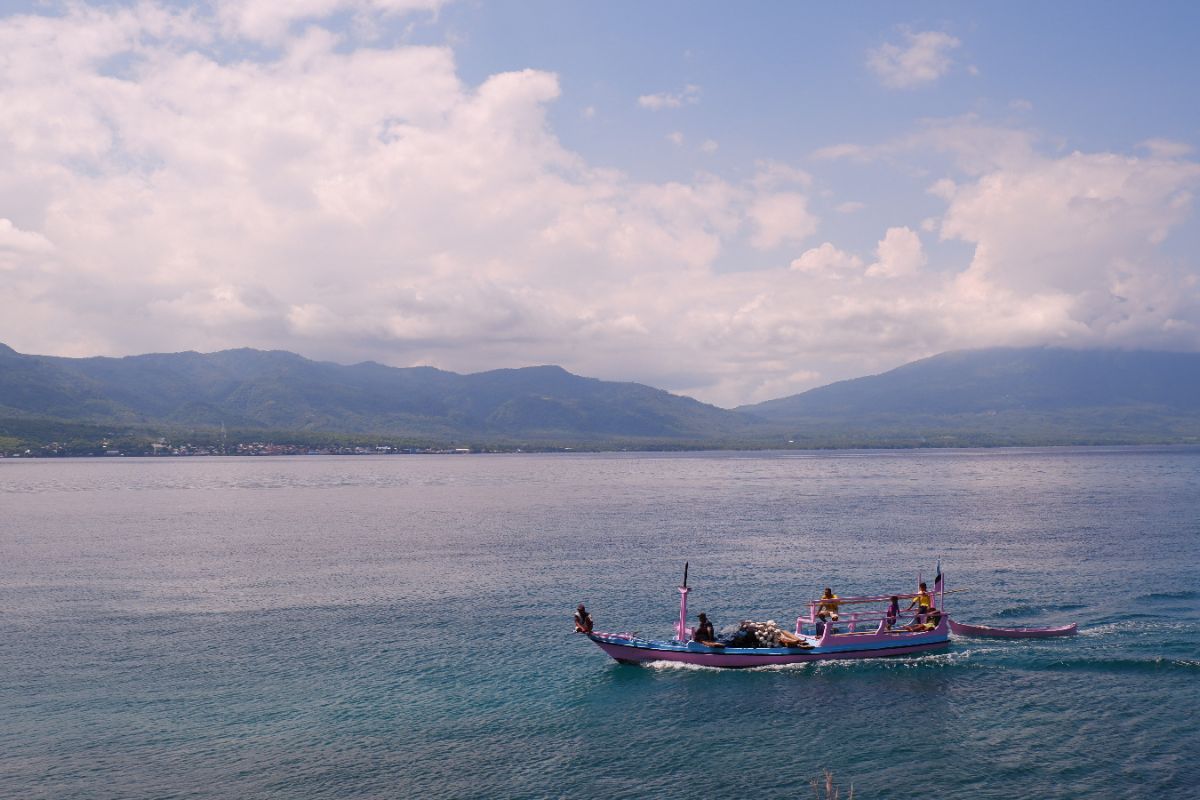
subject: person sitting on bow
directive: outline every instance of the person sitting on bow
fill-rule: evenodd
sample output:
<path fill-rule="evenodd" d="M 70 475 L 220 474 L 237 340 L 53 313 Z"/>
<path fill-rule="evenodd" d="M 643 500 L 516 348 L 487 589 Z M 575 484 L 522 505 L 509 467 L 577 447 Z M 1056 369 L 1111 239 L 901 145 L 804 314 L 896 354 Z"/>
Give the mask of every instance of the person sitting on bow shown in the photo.
<path fill-rule="evenodd" d="M 584 604 L 580 603 L 577 608 L 574 617 L 574 629 L 576 633 L 591 633 L 593 629 L 593 622 L 591 616 L 586 610 Z"/>

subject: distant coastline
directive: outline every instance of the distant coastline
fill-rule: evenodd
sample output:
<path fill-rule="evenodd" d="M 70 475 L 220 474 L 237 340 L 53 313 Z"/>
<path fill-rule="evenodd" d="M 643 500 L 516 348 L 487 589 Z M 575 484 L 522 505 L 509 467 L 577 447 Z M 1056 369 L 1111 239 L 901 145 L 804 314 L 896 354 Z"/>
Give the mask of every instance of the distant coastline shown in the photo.
<path fill-rule="evenodd" d="M 356 456 L 448 455 L 550 453 L 756 451 L 903 450 L 1080 447 L 1200 447 L 1200 439 L 1182 440 L 1134 439 L 1127 437 L 1057 440 L 985 436 L 879 437 L 833 436 L 800 441 L 640 441 L 622 440 L 600 441 L 413 441 L 387 436 L 316 434 L 309 432 L 249 432 L 193 431 L 171 435 L 133 431 L 81 433 L 79 425 L 66 426 L 59 432 L 52 423 L 40 422 L 37 436 L 13 436 L 12 420 L 0 420 L 0 459 L 105 458 L 149 458 L 262 457 L 319 455 Z"/>
<path fill-rule="evenodd" d="M 21 354 L 0 344 L 0 457 L 281 455 L 324 454 L 350 455 L 497 452 L 885 449 L 1200 444 L 1200 354 L 1141 351 L 1002 348 L 944 353 L 876 375 L 838 382 L 786 397 L 728 410 L 642 384 L 591 379 L 552 365 L 461 374 L 426 367 L 396 368 L 370 362 L 348 365 L 313 361 L 290 352 L 243 349 L 207 354 L 193 352 L 108 358 L 64 358 Z"/>

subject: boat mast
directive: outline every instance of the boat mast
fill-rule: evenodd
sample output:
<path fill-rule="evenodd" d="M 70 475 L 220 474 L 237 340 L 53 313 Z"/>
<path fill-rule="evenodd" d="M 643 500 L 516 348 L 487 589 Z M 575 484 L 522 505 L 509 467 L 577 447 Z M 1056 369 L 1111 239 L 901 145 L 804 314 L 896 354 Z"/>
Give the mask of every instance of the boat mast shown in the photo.
<path fill-rule="evenodd" d="M 688 569 L 688 562 L 685 562 L 683 581 L 682 585 L 678 589 L 681 596 L 679 621 L 677 625 L 677 640 L 682 641 L 686 641 L 687 615 L 687 596 L 690 590 L 687 585 Z"/>
<path fill-rule="evenodd" d="M 938 563 L 938 576 L 940 577 L 939 586 L 939 597 L 937 607 L 943 614 L 947 613 L 944 607 L 945 587 L 945 583 L 946 583 L 944 574 L 941 570 L 939 558 Z"/>

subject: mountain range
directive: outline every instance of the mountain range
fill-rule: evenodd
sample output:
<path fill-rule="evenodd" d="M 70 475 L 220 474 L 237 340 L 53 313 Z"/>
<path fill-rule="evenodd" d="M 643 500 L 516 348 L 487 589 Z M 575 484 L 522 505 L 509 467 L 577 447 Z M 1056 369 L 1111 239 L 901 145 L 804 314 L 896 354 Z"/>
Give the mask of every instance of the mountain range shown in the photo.
<path fill-rule="evenodd" d="M 876 445 L 976 444 L 1077 444 L 1173 442 L 1200 442 L 1200 354 L 1150 351 L 1084 350 L 1041 348 L 997 348 L 949 352 L 901 366 L 886 373 L 835 383 L 799 394 L 736 409 L 788 428 L 799 441 L 827 441 L 831 435 L 846 440 L 869 438 Z"/>
<path fill-rule="evenodd" d="M 0 417 L 46 417 L 81 423 L 165 426 L 175 428 L 218 427 L 262 430 L 404 435 L 438 440 L 456 438 L 557 440 L 564 438 L 588 441 L 616 439 L 715 440 L 743 432 L 747 416 L 639 384 L 603 381 L 574 375 L 557 366 L 504 369 L 466 375 L 426 367 L 394 368 L 369 361 L 349 366 L 309 360 L 290 352 L 241 349 L 205 354 L 192 352 L 109 358 L 66 358 L 24 355 L 0 344 Z"/>
<path fill-rule="evenodd" d="M 585 446 L 915 446 L 1168 442 L 1200 442 L 1200 354 L 1138 351 L 1001 348 L 945 353 L 872 376 L 839 382 L 789 397 L 728 410 L 636 383 L 603 381 L 572 374 L 556 366 L 503 369 L 464 375 L 428 367 L 394 368 L 371 362 L 347 365 L 313 361 L 289 352 L 242 349 L 206 354 L 191 352 L 123 357 L 64 358 L 21 354 L 0 344 L 0 439 L 28 441 L 31 430 L 50 436 L 56 424 L 158 433 L 217 429 L 288 432 L 292 435 L 377 435 L 432 442 L 579 444 Z"/>

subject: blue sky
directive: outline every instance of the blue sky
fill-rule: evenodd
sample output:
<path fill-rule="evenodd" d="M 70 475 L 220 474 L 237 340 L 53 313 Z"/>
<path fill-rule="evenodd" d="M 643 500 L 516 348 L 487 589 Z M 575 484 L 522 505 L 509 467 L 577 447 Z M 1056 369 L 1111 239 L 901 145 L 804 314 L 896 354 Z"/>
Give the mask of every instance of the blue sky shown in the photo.
<path fill-rule="evenodd" d="M 0 321 L 0 340 L 26 352 L 84 355 L 247 346 L 288 349 L 316 358 L 475 370 L 548 363 L 606 379 L 637 380 L 727 406 L 777 397 L 954 348 L 1040 344 L 1193 350 L 1200 348 L 1200 269 L 1193 195 L 1200 181 L 1196 38 L 1200 7 L 1189 3 L 930 3 L 794 4 L 482 2 L 431 0 L 225 0 L 159 3 L 0 3 L 0 284 L 13 310 Z"/>

